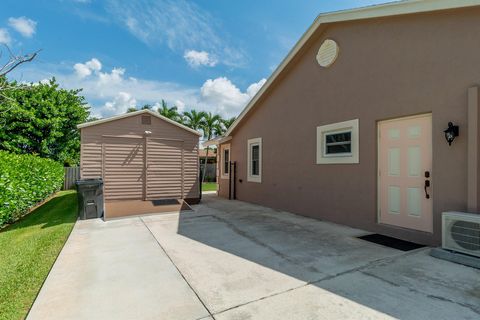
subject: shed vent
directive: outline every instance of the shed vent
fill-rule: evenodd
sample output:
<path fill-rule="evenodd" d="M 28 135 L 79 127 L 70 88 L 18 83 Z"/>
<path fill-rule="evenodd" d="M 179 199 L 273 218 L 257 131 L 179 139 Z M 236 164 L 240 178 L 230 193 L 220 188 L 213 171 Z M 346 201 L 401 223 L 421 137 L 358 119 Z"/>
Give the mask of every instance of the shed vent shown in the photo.
<path fill-rule="evenodd" d="M 142 125 L 151 125 L 151 116 L 142 116 Z"/>

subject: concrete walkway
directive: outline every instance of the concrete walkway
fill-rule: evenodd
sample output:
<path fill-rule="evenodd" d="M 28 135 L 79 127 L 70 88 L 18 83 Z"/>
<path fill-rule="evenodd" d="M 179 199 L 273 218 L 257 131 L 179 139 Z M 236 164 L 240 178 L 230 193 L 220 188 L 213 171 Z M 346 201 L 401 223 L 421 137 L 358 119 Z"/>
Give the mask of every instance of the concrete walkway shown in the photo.
<path fill-rule="evenodd" d="M 79 221 L 41 291 L 27 319 L 304 319 L 480 319 L 480 271 L 430 257 L 426 248 L 407 253 L 380 246 L 354 238 L 366 232 L 237 201 L 222 200 L 208 194 L 201 205 L 195 206 L 195 212 L 151 216 L 104 222 L 100 220 Z"/>

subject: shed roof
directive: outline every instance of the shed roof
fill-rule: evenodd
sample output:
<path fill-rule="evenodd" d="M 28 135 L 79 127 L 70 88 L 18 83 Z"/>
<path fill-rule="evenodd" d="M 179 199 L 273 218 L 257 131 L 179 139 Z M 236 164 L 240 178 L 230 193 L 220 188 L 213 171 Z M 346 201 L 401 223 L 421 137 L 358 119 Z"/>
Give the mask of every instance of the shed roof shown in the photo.
<path fill-rule="evenodd" d="M 87 122 L 77 125 L 77 128 L 81 129 L 84 128 L 101 124 L 117 120 L 142 114 L 148 114 L 156 117 L 169 123 L 199 136 L 203 135 L 199 132 L 168 118 L 161 115 L 160 114 L 147 109 L 143 109 L 145 110 L 141 110 L 133 112 L 123 114 L 107 118 L 101 119 L 94 121 Z"/>
<path fill-rule="evenodd" d="M 246 106 L 231 126 L 226 131 L 225 136 L 229 136 L 242 121 L 242 120 L 255 106 L 258 101 L 267 91 L 272 84 L 317 30 L 320 26 L 324 24 L 345 21 L 349 21 L 374 18 L 409 14 L 467 7 L 476 6 L 480 5 L 480 0 L 405 0 L 359 8 L 320 14 L 306 31 L 271 75 L 266 82 Z"/>

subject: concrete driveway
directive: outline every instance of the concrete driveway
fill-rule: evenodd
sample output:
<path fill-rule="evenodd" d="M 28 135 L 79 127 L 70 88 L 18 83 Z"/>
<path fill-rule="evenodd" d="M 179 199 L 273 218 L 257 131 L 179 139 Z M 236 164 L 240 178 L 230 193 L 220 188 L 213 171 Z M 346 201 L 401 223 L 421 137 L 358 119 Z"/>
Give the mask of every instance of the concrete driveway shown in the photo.
<path fill-rule="evenodd" d="M 366 233 L 359 230 L 310 219 L 242 202 L 223 200 L 210 195 L 190 213 L 168 214 L 104 222 L 100 220 L 78 221 L 30 312 L 28 319 L 283 319 L 480 319 L 480 271 L 430 257 L 427 249 L 404 252 L 380 246 L 355 238 Z"/>

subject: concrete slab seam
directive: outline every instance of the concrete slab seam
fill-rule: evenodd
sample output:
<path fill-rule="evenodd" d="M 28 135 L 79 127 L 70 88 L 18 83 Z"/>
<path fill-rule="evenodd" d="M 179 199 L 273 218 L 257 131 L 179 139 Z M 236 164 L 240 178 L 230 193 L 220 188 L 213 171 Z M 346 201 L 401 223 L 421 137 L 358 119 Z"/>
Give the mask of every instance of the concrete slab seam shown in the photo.
<path fill-rule="evenodd" d="M 163 247 L 145 222 L 141 217 L 140 219 L 143 224 L 147 229 L 158 245 L 173 265 L 176 269 L 177 271 L 184 280 L 189 287 L 196 296 L 205 309 L 214 320 L 215 320 L 215 317 L 206 305 L 197 292 L 188 281 L 184 275 L 167 252 Z"/>
<path fill-rule="evenodd" d="M 286 293 L 302 288 L 310 284 L 311 283 L 307 283 L 302 285 L 278 292 L 270 294 L 271 295 L 264 296 L 257 299 L 245 302 L 238 305 L 233 306 L 220 311 L 215 312 L 214 315 L 218 315 L 238 308 L 244 306 L 260 301 L 277 296 Z"/>

